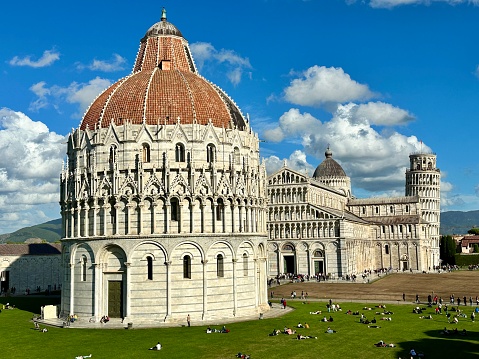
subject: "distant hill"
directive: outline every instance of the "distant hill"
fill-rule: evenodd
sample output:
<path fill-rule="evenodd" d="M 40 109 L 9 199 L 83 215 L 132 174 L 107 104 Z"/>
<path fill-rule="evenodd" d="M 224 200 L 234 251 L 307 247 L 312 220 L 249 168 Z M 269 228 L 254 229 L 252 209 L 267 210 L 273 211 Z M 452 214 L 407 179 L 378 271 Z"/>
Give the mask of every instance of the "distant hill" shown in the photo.
<path fill-rule="evenodd" d="M 41 241 L 52 242 L 59 241 L 61 237 L 61 229 L 62 223 L 61 219 L 56 219 L 51 221 L 41 224 L 33 226 L 20 229 L 12 233 L 8 234 L 4 234 L 0 235 L 0 243 L 23 243 L 26 241 L 30 242 Z"/>
<path fill-rule="evenodd" d="M 466 234 L 468 230 L 474 227 L 479 227 L 479 209 L 474 211 L 463 212 L 461 211 L 449 211 L 441 213 L 441 224 L 440 233 L 441 235 L 452 234 Z"/>
<path fill-rule="evenodd" d="M 23 243 L 26 241 L 38 241 L 55 242 L 60 240 L 61 236 L 61 219 L 57 219 L 45 223 L 20 229 L 12 233 L 0 235 L 0 243 Z M 468 230 L 474 227 L 479 227 L 479 210 L 466 212 L 458 211 L 449 211 L 441 213 L 441 224 L 440 233 L 441 235 L 450 234 L 466 234 Z"/>

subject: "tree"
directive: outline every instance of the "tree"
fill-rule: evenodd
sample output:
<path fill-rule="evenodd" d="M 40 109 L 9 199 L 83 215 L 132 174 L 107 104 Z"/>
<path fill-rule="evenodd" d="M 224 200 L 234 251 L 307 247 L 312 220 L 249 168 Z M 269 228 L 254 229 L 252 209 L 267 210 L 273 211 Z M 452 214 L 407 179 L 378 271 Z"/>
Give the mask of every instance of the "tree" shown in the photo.
<path fill-rule="evenodd" d="M 479 246 L 476 242 L 473 246 L 474 250 L 474 253 L 479 253 Z"/>
<path fill-rule="evenodd" d="M 440 257 L 444 263 L 451 264 L 455 264 L 456 244 L 455 240 L 449 235 L 445 236 L 441 236 L 440 243 Z"/>
<path fill-rule="evenodd" d="M 477 235 L 479 235 L 479 228 L 474 227 L 472 228 L 469 230 L 468 229 L 468 234 Z"/>

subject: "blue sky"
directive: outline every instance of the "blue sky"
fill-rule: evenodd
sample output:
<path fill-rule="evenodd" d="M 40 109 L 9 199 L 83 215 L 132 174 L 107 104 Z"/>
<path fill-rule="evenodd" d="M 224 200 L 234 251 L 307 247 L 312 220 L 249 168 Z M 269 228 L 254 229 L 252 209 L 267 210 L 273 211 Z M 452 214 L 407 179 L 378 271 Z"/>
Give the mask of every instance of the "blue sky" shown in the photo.
<path fill-rule="evenodd" d="M 162 6 L 166 7 L 168 20 L 178 27 L 188 41 L 201 74 L 224 89 L 250 117 L 253 128 L 263 140 L 261 150 L 269 172 L 277 170 L 285 160 L 293 168 L 311 174 L 324 157 L 328 143 L 335 157 L 352 179 L 353 194 L 359 197 L 404 195 L 405 172 L 410 153 L 423 150 L 435 152 L 442 175 L 441 210 L 479 210 L 479 159 L 476 155 L 476 134 L 479 98 L 479 1 L 445 0 L 332 0 L 196 1 L 142 1 L 85 1 L 73 4 L 54 0 L 46 2 L 8 2 L 2 5 L 3 16 L 0 36 L 0 234 L 60 217 L 58 202 L 58 178 L 65 155 L 65 136 L 80 123 L 83 113 L 94 98 L 112 83 L 130 73 L 142 38 L 150 26 L 160 20 Z"/>

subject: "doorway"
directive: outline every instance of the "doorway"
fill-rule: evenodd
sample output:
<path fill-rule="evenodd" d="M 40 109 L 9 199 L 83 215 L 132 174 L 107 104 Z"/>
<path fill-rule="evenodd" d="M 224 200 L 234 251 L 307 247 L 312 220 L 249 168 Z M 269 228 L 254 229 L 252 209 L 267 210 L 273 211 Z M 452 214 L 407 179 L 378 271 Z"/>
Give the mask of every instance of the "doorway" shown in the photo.
<path fill-rule="evenodd" d="M 314 263 L 314 274 L 316 275 L 325 273 L 324 272 L 324 261 L 322 260 L 315 260 Z"/>
<path fill-rule="evenodd" d="M 295 268 L 295 264 L 294 255 L 285 255 L 283 256 L 284 260 L 284 273 L 287 273 L 296 274 Z"/>
<path fill-rule="evenodd" d="M 108 316 L 112 318 L 123 318 L 123 281 L 108 281 Z"/>

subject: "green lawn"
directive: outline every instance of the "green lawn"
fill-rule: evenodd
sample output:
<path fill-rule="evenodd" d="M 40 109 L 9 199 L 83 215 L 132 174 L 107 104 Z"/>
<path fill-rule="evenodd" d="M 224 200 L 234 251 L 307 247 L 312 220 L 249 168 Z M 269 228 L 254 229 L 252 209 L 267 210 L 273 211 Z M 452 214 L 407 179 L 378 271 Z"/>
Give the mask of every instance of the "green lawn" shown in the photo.
<path fill-rule="evenodd" d="M 419 319 L 419 315 L 412 313 L 413 305 L 388 305 L 387 310 L 393 311 L 392 321 L 380 321 L 381 315 L 374 314 L 381 309 L 372 306 L 372 311 L 363 310 L 364 304 L 344 304 L 342 312 L 331 313 L 334 323 L 324 323 L 320 321 L 323 315 L 310 315 L 310 311 L 321 310 L 329 317 L 324 302 L 304 304 L 300 301 L 288 301 L 296 310 L 282 317 L 226 325 L 232 331 L 227 334 L 205 334 L 206 326 L 180 327 L 157 329 L 108 329 L 104 330 L 48 328 L 47 334 L 33 330 L 32 315 L 39 312 L 40 305 L 55 304 L 55 298 L 38 298 L 32 297 L 0 298 L 0 303 L 12 302 L 19 308 L 0 312 L 0 358 L 75 358 L 75 356 L 93 354 L 92 358 L 232 358 L 239 352 L 250 354 L 252 359 L 297 358 L 409 358 L 408 353 L 411 348 L 425 353 L 427 358 L 479 358 L 479 338 L 478 323 L 472 323 L 470 319 L 461 319 L 457 326 L 447 323 L 446 315 L 435 315 L 433 308 L 428 308 L 424 315 L 433 314 L 433 320 Z M 298 329 L 300 334 L 317 336 L 319 339 L 298 340 L 292 335 L 267 336 L 274 328 L 282 330 L 285 326 L 294 327 L 299 322 L 308 323 L 311 329 Z M 345 314 L 348 309 L 362 312 L 371 320 L 375 315 L 381 328 L 375 329 L 359 323 L 359 317 Z M 444 336 L 440 333 L 444 327 L 466 329 L 469 335 Z M 378 348 L 372 345 L 380 340 L 396 344 L 395 348 Z M 146 350 L 160 340 L 164 348 L 159 352 Z M 329 326 L 336 330 L 336 334 L 326 334 L 325 330 Z M 469 317 L 473 307 L 467 307 L 466 313 Z"/>

